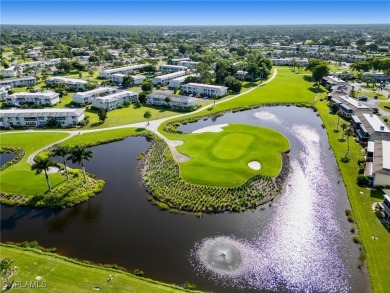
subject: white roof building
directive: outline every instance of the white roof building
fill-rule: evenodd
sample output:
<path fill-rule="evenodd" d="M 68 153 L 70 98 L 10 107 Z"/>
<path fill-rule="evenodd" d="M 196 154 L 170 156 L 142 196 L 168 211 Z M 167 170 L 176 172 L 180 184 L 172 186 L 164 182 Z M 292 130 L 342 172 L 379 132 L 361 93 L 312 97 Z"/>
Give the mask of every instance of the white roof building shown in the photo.
<path fill-rule="evenodd" d="M 212 85 L 195 83 L 189 83 L 187 84 L 182 85 L 182 90 L 187 93 L 192 94 L 199 94 L 203 96 L 211 96 L 214 94 L 218 97 L 226 96 L 228 88 L 223 86 Z"/>
<path fill-rule="evenodd" d="M 188 109 L 196 106 L 198 101 L 196 98 L 185 96 L 176 95 L 161 91 L 158 91 L 147 95 L 147 101 L 146 103 L 150 105 L 163 106 L 170 107 L 174 109 Z"/>
<path fill-rule="evenodd" d="M 31 86 L 36 84 L 36 78 L 31 76 L 27 76 L 29 77 L 16 78 L 0 80 L 0 87 L 8 86 L 12 88 L 14 87 L 21 86 Z"/>
<path fill-rule="evenodd" d="M 22 126 L 33 127 L 44 127 L 49 119 L 53 119 L 59 122 L 63 126 L 72 126 L 76 125 L 84 119 L 84 113 L 85 109 L 82 108 L 78 109 L 69 109 L 66 108 L 62 109 L 14 109 L 0 110 L 0 127 L 4 127 L 7 128 L 15 126 L 24 127 Z"/>
<path fill-rule="evenodd" d="M 181 87 L 185 82 L 186 78 L 192 76 L 198 76 L 195 74 L 191 74 L 189 75 L 185 75 L 169 80 L 169 88 L 181 88 Z"/>
<path fill-rule="evenodd" d="M 137 64 L 139 65 L 134 65 L 123 67 L 111 69 L 107 69 L 102 71 L 99 73 L 99 77 L 106 78 L 108 78 L 110 75 L 115 74 L 121 73 L 122 74 L 130 72 L 136 71 L 147 66 L 147 64 Z"/>
<path fill-rule="evenodd" d="M 138 102 L 138 95 L 140 95 L 136 92 L 124 91 L 120 92 L 118 92 L 113 94 L 102 97 L 99 97 L 93 100 L 92 101 L 92 106 L 96 108 L 101 109 L 111 110 L 116 109 L 119 105 L 123 105 L 126 101 L 127 102 L 133 103 Z"/>
<path fill-rule="evenodd" d="M 192 68 L 196 67 L 199 63 L 200 62 L 190 61 L 179 61 L 177 64 L 177 65 L 186 67 L 191 69 Z"/>
<path fill-rule="evenodd" d="M 351 122 L 360 140 L 365 141 L 373 141 L 377 140 L 390 141 L 390 130 L 386 124 L 376 115 L 372 113 L 359 113 L 359 114 L 351 116 L 352 120 Z"/>
<path fill-rule="evenodd" d="M 114 82 L 118 84 L 122 84 L 124 77 L 128 76 L 125 74 L 118 73 L 116 74 L 111 74 L 109 77 L 110 81 Z M 131 75 L 134 81 L 134 85 L 138 85 L 143 83 L 143 82 L 146 78 L 145 76 L 141 75 Z"/>
<path fill-rule="evenodd" d="M 159 67 L 159 71 L 164 72 L 173 72 L 184 71 L 188 69 L 188 68 L 184 66 L 174 65 L 162 65 Z"/>
<path fill-rule="evenodd" d="M 57 77 L 53 77 L 49 78 L 46 80 L 46 84 L 51 85 L 55 85 L 60 83 L 64 83 L 72 90 L 85 90 L 84 85 L 88 83 L 86 80 L 79 79 L 75 79 L 64 77 L 59 76 Z"/>
<path fill-rule="evenodd" d="M 372 162 L 367 162 L 366 165 L 365 175 L 369 177 L 373 180 L 373 186 L 386 186 L 390 185 L 390 141 L 378 140 L 374 140 L 374 148 L 372 156 L 373 157 Z"/>
<path fill-rule="evenodd" d="M 58 93 L 51 91 L 47 91 L 45 92 L 39 93 L 21 92 L 10 95 L 6 98 L 6 101 L 7 105 L 12 105 L 19 106 L 23 104 L 28 104 L 28 103 L 32 104 L 53 105 L 54 105 L 60 102 L 59 95 Z"/>
<path fill-rule="evenodd" d="M 186 72 L 184 71 L 177 71 L 179 72 L 175 72 L 159 76 L 157 76 L 152 79 L 152 83 L 155 85 L 164 85 L 168 84 L 170 80 L 174 79 L 179 77 L 186 76 Z"/>
<path fill-rule="evenodd" d="M 178 65 L 179 62 L 184 61 L 191 61 L 191 59 L 189 58 L 173 58 L 175 59 L 171 59 L 172 65 Z"/>
<path fill-rule="evenodd" d="M 103 95 L 107 95 L 115 93 L 118 91 L 116 88 L 108 87 L 101 87 L 88 91 L 75 93 L 72 98 L 72 100 L 76 103 L 83 104 L 87 104 L 92 103 L 93 100 Z"/>

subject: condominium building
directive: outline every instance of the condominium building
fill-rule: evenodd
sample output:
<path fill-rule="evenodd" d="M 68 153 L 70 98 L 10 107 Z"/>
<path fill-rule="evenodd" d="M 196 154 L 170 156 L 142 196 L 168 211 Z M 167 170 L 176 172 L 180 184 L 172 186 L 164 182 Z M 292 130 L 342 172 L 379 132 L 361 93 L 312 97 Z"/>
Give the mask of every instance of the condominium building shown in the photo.
<path fill-rule="evenodd" d="M 45 126 L 49 119 L 53 119 L 59 122 L 63 126 L 71 126 L 76 125 L 84 119 L 84 113 L 85 109 L 69 109 L 65 108 L 63 109 L 14 109 L 0 110 L 0 127 L 4 127 L 6 128 L 16 126 L 41 127 Z"/>
<path fill-rule="evenodd" d="M 362 74 L 362 78 L 367 77 L 371 77 L 375 79 L 375 80 L 379 82 L 386 81 L 390 81 L 390 75 L 387 75 L 381 72 L 365 72 Z"/>
<path fill-rule="evenodd" d="M 290 66 L 294 64 L 295 61 L 296 63 L 303 67 L 308 65 L 308 59 L 304 58 L 273 58 L 272 61 L 273 65 L 280 66 Z"/>
<path fill-rule="evenodd" d="M 88 91 L 75 93 L 72 98 L 72 99 L 75 103 L 82 104 L 82 105 L 92 103 L 93 100 L 99 97 L 108 95 L 116 93 L 118 91 L 116 88 L 108 87 L 101 87 Z"/>
<path fill-rule="evenodd" d="M 179 61 L 177 64 L 177 65 L 186 67 L 191 69 L 192 68 L 196 67 L 197 66 L 199 62 L 191 61 Z"/>
<path fill-rule="evenodd" d="M 113 94 L 102 97 L 99 97 L 93 100 L 92 101 L 92 106 L 96 108 L 110 110 L 116 109 L 119 105 L 123 105 L 126 101 L 127 102 L 133 103 L 138 102 L 138 95 L 140 95 L 136 92 L 124 91 L 120 92 L 118 92 Z"/>
<path fill-rule="evenodd" d="M 182 88 L 180 87 L 184 84 L 187 77 L 197 76 L 197 74 L 189 74 L 191 75 L 186 75 L 182 76 L 169 80 L 169 88 Z"/>
<path fill-rule="evenodd" d="M 152 79 L 152 83 L 155 85 L 167 85 L 170 81 L 171 80 L 179 77 L 183 77 L 186 76 L 186 72 L 184 71 L 177 71 L 179 72 L 175 72 L 159 76 L 157 76 Z"/>
<path fill-rule="evenodd" d="M 174 58 L 176 59 L 171 59 L 172 66 L 173 65 L 178 65 L 179 62 L 186 61 L 191 61 L 191 59 L 189 58 Z"/>
<path fill-rule="evenodd" d="M 187 84 L 182 85 L 182 90 L 187 93 L 190 94 L 199 94 L 203 96 L 207 96 L 211 97 L 214 94 L 218 97 L 226 96 L 228 88 L 223 86 L 212 85 L 195 83 L 189 83 Z"/>
<path fill-rule="evenodd" d="M 359 113 L 359 114 L 351 116 L 352 120 L 351 119 L 351 123 L 360 141 L 370 141 L 381 140 L 390 141 L 390 130 L 388 126 L 376 115 L 372 113 Z"/>
<path fill-rule="evenodd" d="M 36 84 L 36 78 L 31 76 L 27 76 L 29 77 L 16 78 L 1 80 L 0 81 L 0 87 L 8 86 L 12 88 L 15 87 L 22 86 L 20 87 L 32 86 Z"/>
<path fill-rule="evenodd" d="M 162 91 L 158 91 L 147 95 L 147 101 L 146 103 L 150 105 L 161 106 L 168 106 L 174 109 L 188 109 L 196 106 L 198 101 L 196 98 L 185 96 L 176 95 L 168 93 Z"/>
<path fill-rule="evenodd" d="M 84 86 L 88 83 L 86 80 L 79 79 L 75 79 L 64 77 L 51 77 L 46 80 L 46 84 L 53 86 L 57 84 L 64 83 L 69 87 L 69 89 L 76 91 L 81 91 L 85 90 Z"/>
<path fill-rule="evenodd" d="M 137 64 L 139 65 L 135 65 L 117 68 L 112 69 L 108 69 L 104 70 L 99 73 L 99 77 L 104 78 L 109 78 L 110 75 L 121 73 L 121 74 L 125 74 L 129 72 L 133 72 L 143 68 L 147 66 L 147 64 Z"/>
<path fill-rule="evenodd" d="M 24 104 L 32 104 L 51 105 L 55 105 L 60 102 L 59 94 L 55 92 L 51 91 L 45 91 L 47 92 L 37 93 L 24 92 L 16 93 L 12 94 L 7 97 L 6 100 L 7 105 L 11 105 L 20 106 Z"/>
<path fill-rule="evenodd" d="M 368 113 L 372 110 L 371 109 L 360 101 L 348 96 L 345 96 L 341 95 L 336 98 L 332 97 L 331 99 L 331 103 L 338 105 L 339 109 L 344 116 L 349 116 L 356 115 L 362 113 Z"/>
<path fill-rule="evenodd" d="M 376 140 L 368 142 L 367 156 L 367 160 L 365 172 L 365 176 L 369 177 L 372 180 L 373 186 L 390 186 L 390 141 L 380 140 Z M 390 205 L 388 205 L 386 210 L 390 211 Z"/>
<path fill-rule="evenodd" d="M 118 73 L 116 74 L 112 74 L 107 78 L 111 79 L 109 80 L 116 83 L 120 85 L 123 83 L 123 79 L 128 75 L 124 74 Z M 134 81 L 134 85 L 138 85 L 143 83 L 143 82 L 146 78 L 145 76 L 141 75 L 131 75 Z"/>
<path fill-rule="evenodd" d="M 159 71 L 162 72 L 175 72 L 184 71 L 188 69 L 188 68 L 184 66 L 174 65 L 162 65 L 159 67 Z"/>

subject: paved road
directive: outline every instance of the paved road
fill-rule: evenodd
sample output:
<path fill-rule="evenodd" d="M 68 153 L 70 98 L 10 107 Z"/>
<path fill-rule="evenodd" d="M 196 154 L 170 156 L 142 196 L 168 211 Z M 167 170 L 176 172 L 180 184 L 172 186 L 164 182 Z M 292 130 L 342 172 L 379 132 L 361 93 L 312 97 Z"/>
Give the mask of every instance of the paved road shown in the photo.
<path fill-rule="evenodd" d="M 381 100 L 372 98 L 368 98 L 368 101 L 363 103 L 368 106 L 372 108 L 377 108 L 379 109 L 379 113 L 383 116 L 390 117 L 390 112 L 388 112 L 380 108 L 379 107 L 379 103 L 385 101 L 389 102 L 390 100 L 390 99 L 385 100 Z M 363 95 L 366 93 L 378 93 L 375 91 L 373 91 L 362 87 L 360 86 L 364 83 L 350 83 L 351 86 L 355 86 L 354 87 L 355 92 L 356 90 L 357 96 Z M 390 92 L 386 90 L 382 90 L 378 92 L 386 97 L 390 94 Z"/>

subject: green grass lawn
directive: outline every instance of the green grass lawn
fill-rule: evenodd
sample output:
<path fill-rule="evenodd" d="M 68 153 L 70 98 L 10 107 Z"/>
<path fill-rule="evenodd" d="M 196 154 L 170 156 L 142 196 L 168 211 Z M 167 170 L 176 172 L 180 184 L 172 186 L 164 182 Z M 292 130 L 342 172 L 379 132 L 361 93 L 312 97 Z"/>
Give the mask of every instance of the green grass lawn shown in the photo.
<path fill-rule="evenodd" d="M 292 72 L 289 67 L 278 67 L 278 73 L 275 79 L 263 86 L 257 88 L 248 93 L 234 99 L 206 109 L 198 113 L 186 116 L 187 118 L 192 117 L 206 115 L 239 107 L 245 106 L 249 106 L 257 104 L 288 103 L 313 103 L 315 96 L 314 90 L 312 87 L 312 83 L 310 82 L 309 73 L 302 73 L 300 74 Z M 168 123 L 175 120 L 174 118 L 164 123 L 159 127 L 159 131 L 168 137 L 174 139 L 181 139 L 176 135 L 169 134 L 163 131 L 163 127 Z M 318 93 L 324 95 L 325 91 L 322 89 L 320 89 Z"/>
<path fill-rule="evenodd" d="M 241 185 L 250 178 L 258 174 L 269 176 L 276 176 L 279 172 L 282 166 L 281 153 L 289 150 L 289 143 L 286 137 L 274 130 L 266 128 L 239 124 L 232 124 L 223 128 L 223 132 L 213 133 L 203 133 L 182 135 L 180 138 L 184 141 L 184 144 L 176 148 L 179 152 L 190 157 L 190 161 L 180 164 L 181 176 L 184 179 L 192 183 L 211 186 L 221 186 L 228 187 Z M 261 169 L 257 171 L 249 168 L 247 164 L 252 161 L 259 161 L 261 165 Z"/>
<path fill-rule="evenodd" d="M 37 194 L 41 194 L 47 191 L 47 186 L 44 174 L 35 175 L 35 172 L 31 171 L 31 167 L 27 162 L 27 158 L 35 151 L 44 146 L 66 137 L 69 134 L 63 133 L 20 133 L 16 134 L 0 134 L 1 146 L 17 146 L 23 148 L 26 153 L 22 160 L 16 164 L 0 172 L 1 191 L 5 192 L 31 196 Z M 49 177 L 53 187 L 64 181 L 64 177 L 59 174 L 50 174 Z"/>
<path fill-rule="evenodd" d="M 380 102 L 379 104 L 379 108 L 380 108 L 388 112 L 390 112 L 390 102 Z M 387 108 L 385 107 L 386 105 L 387 107 Z"/>
<path fill-rule="evenodd" d="M 103 128 L 134 123 L 145 121 L 146 122 L 148 120 L 143 117 L 145 111 L 150 111 L 152 115 L 151 120 L 153 120 L 180 114 L 180 112 L 174 111 L 167 109 L 157 107 L 147 106 L 145 105 L 138 108 L 133 105 L 129 105 L 131 106 L 120 109 L 116 109 L 108 112 L 107 118 L 104 123 L 100 123 L 96 110 L 86 110 L 85 115 L 89 117 L 89 124 L 85 127 L 83 129 Z"/>
<path fill-rule="evenodd" d="M 42 252 L 38 250 L 18 248 L 12 246 L 0 245 L 1 258 L 9 258 L 13 260 L 12 266 L 18 267 L 9 281 L 20 281 L 23 285 L 26 282 L 34 282 L 37 275 L 42 277 L 38 284 L 42 285 L 44 281 L 48 287 L 44 288 L 27 289 L 25 288 L 13 288 L 12 292 L 40 291 L 57 292 L 94 292 L 94 287 L 100 287 L 102 292 L 189 292 L 176 286 L 162 283 L 145 278 L 141 278 L 119 270 L 104 268 L 93 265 L 86 264 L 54 254 Z M 113 276 L 112 281 L 107 282 L 109 275 Z"/>
<path fill-rule="evenodd" d="M 330 113 L 327 102 L 323 101 L 316 104 L 322 119 L 326 127 L 330 143 L 332 147 L 340 168 L 341 174 L 347 189 L 349 199 L 362 242 L 366 252 L 368 269 L 372 285 L 373 292 L 390 292 L 390 286 L 388 286 L 388 278 L 390 274 L 390 255 L 389 251 L 390 243 L 390 233 L 385 229 L 371 209 L 372 203 L 384 200 L 382 196 L 378 196 L 378 192 L 371 192 L 369 189 L 360 187 L 356 184 L 358 161 L 361 156 L 361 151 L 362 147 L 351 139 L 351 151 L 349 155 L 350 162 L 344 164 L 340 160 L 345 155 L 347 148 L 347 143 L 339 141 L 340 133 L 333 132 L 337 125 L 337 116 Z M 378 237 L 377 241 L 372 239 L 374 235 Z M 352 241 L 350 245 L 354 245 Z"/>
<path fill-rule="evenodd" d="M 86 133 L 79 135 L 74 136 L 68 140 L 65 141 L 61 144 L 66 145 L 89 144 L 93 144 L 103 141 L 121 139 L 130 136 L 148 132 L 144 129 L 128 128 L 118 128 L 120 129 L 107 130 L 96 132 L 92 132 Z"/>

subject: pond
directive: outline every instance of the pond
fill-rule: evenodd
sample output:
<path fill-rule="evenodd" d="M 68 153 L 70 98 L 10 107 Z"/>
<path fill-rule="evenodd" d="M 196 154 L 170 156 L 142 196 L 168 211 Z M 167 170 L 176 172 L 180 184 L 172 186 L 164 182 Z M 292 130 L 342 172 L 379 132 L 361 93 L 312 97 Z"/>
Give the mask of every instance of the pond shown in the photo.
<path fill-rule="evenodd" d="M 0 153 L 0 166 L 2 166 L 8 162 L 12 160 L 16 157 L 16 154 L 12 153 L 4 152 L 5 153 Z"/>
<path fill-rule="evenodd" d="M 103 263 L 115 263 L 131 270 L 137 268 L 142 269 L 147 277 L 170 283 L 181 284 L 188 281 L 196 284 L 200 290 L 219 292 L 269 292 L 273 291 L 354 292 L 369 292 L 368 275 L 357 269 L 359 253 L 358 246 L 353 243 L 349 225 L 344 212 L 350 205 L 325 131 L 321 126 L 321 121 L 311 109 L 291 107 L 272 107 L 227 114 L 214 120 L 201 121 L 179 127 L 187 132 L 211 125 L 227 123 L 244 123 L 274 128 L 287 136 L 291 144 L 290 158 L 291 170 L 283 194 L 278 196 L 271 207 L 267 205 L 254 210 L 236 214 L 220 214 L 206 215 L 199 219 L 192 214 L 173 214 L 160 210 L 145 199 L 147 195 L 139 181 L 137 156 L 151 144 L 143 137 L 128 138 L 124 140 L 91 148 L 94 152 L 94 158 L 86 164 L 86 170 L 107 181 L 103 192 L 88 202 L 76 207 L 60 211 L 39 210 L 26 208 L 1 207 L 1 229 L 2 241 L 15 241 L 36 240 L 45 247 L 57 247 L 60 254 Z"/>

